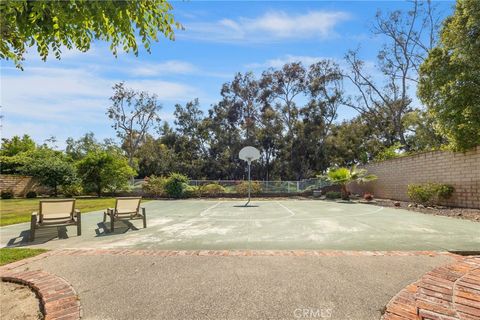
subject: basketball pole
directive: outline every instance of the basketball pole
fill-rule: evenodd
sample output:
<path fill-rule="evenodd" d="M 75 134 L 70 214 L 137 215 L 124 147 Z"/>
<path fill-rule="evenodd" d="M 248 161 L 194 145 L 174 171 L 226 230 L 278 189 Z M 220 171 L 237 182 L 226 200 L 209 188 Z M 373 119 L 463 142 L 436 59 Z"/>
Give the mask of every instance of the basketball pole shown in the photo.
<path fill-rule="evenodd" d="M 249 161 L 251 160 L 247 161 L 248 165 L 248 200 L 246 204 L 245 205 L 246 208 L 250 202 L 251 192 L 251 178 L 250 171 L 251 161 Z"/>

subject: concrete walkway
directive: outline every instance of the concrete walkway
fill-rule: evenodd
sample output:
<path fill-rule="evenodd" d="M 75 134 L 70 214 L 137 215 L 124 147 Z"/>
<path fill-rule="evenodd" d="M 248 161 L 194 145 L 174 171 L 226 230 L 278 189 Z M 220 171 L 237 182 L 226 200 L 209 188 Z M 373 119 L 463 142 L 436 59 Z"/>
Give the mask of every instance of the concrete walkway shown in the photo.
<path fill-rule="evenodd" d="M 17 267 L 18 271 L 40 269 L 64 278 L 74 287 L 79 296 L 83 311 L 83 319 L 288 319 L 309 319 L 317 318 L 351 320 L 379 319 L 387 303 L 403 288 L 434 268 L 454 261 L 449 255 L 373 256 L 306 256 L 302 257 L 282 256 L 182 256 L 176 255 L 163 257 L 147 251 L 111 251 L 107 250 L 77 251 L 65 250 L 46 254 L 44 258 L 31 261 Z"/>

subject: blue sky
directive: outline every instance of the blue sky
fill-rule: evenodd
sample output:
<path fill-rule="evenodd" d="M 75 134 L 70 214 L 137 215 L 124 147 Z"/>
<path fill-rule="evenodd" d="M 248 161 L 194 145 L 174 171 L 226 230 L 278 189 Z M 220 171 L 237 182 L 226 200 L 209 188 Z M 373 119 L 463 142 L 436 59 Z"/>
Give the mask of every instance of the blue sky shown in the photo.
<path fill-rule="evenodd" d="M 408 3 L 401 1 L 352 1 L 284 2 L 186 1 L 172 3 L 177 20 L 185 26 L 185 31 L 177 31 L 176 41 L 172 42 L 163 38 L 152 46 L 152 54 L 142 51 L 137 58 L 132 54 L 121 54 L 115 59 L 105 43 L 95 42 L 89 52 L 64 51 L 63 58 L 59 61 L 52 57 L 46 62 L 41 61 L 32 49 L 27 55 L 23 71 L 14 68 L 10 62 L 1 61 L 1 101 L 3 117 L 2 136 L 7 138 L 16 135 L 29 134 L 39 143 L 53 135 L 58 139 L 57 145 L 62 148 L 67 137 L 78 137 L 91 130 L 101 139 L 115 136 L 105 113 L 114 82 L 125 81 L 127 86 L 156 93 L 163 105 L 161 118 L 172 123 L 174 104 L 184 103 L 198 97 L 204 111 L 219 99 L 219 92 L 222 84 L 231 80 L 236 72 L 252 71 L 259 74 L 268 67 L 278 67 L 287 62 L 300 61 L 309 64 L 320 58 L 330 58 L 340 62 L 348 49 L 360 48 L 361 57 L 368 62 L 373 74 L 376 54 L 382 43 L 382 39 L 371 34 L 370 25 L 378 9 L 385 11 L 408 8 Z M 453 10 L 453 2 L 436 2 L 443 16 L 448 16 Z M 339 120 L 355 116 L 351 109 L 344 107 L 339 112 Z"/>

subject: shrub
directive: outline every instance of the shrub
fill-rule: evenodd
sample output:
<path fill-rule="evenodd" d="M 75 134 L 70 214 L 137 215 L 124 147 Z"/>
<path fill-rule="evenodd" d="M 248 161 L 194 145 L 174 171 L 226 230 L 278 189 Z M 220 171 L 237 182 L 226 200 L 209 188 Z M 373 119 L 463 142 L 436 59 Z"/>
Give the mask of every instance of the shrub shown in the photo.
<path fill-rule="evenodd" d="M 199 197 L 201 194 L 200 187 L 196 186 L 187 185 L 187 186 L 184 191 L 184 196 L 187 197 Z"/>
<path fill-rule="evenodd" d="M 14 195 L 13 192 L 14 191 L 8 190 L 3 190 L 5 191 L 1 191 L 0 197 L 2 198 L 0 199 L 12 199 Z"/>
<path fill-rule="evenodd" d="M 364 199 L 364 200 L 368 201 L 372 201 L 373 199 L 373 195 L 370 193 L 365 193 L 363 197 Z"/>
<path fill-rule="evenodd" d="M 242 181 L 235 186 L 236 192 L 240 194 L 248 194 L 249 182 L 247 181 Z M 253 193 L 258 194 L 262 192 L 262 188 L 261 184 L 257 181 L 251 181 L 251 193 Z"/>
<path fill-rule="evenodd" d="M 203 185 L 200 189 L 200 191 L 202 195 L 216 196 L 220 194 L 226 193 L 226 191 L 224 187 L 217 183 L 209 183 L 211 184 Z"/>
<path fill-rule="evenodd" d="M 342 193 L 341 192 L 331 191 L 330 191 L 325 194 L 325 195 L 327 199 L 340 199 L 342 197 Z"/>
<path fill-rule="evenodd" d="M 449 199 L 452 195 L 454 191 L 454 187 L 450 185 L 446 184 L 441 184 L 437 185 L 437 197 L 438 195 L 439 199 L 444 200 Z"/>
<path fill-rule="evenodd" d="M 188 185 L 188 177 L 184 175 L 177 173 L 173 173 L 169 175 L 170 176 L 166 179 L 165 186 L 165 191 L 166 193 L 169 197 L 178 198 L 185 196 L 185 190 L 187 189 Z"/>
<path fill-rule="evenodd" d="M 83 193 L 83 189 L 81 184 L 80 182 L 76 182 L 71 184 L 62 186 L 60 187 L 60 191 L 64 196 L 69 197 L 77 196 L 82 194 Z"/>
<path fill-rule="evenodd" d="M 61 152 L 43 148 L 37 150 L 31 154 L 31 158 L 27 161 L 22 169 L 22 173 L 28 175 L 35 177 L 42 185 L 52 188 L 53 194 L 56 197 L 61 186 L 71 184 L 76 178 L 76 174 L 75 167 L 72 161 Z"/>
<path fill-rule="evenodd" d="M 451 197 L 454 191 L 453 186 L 446 184 L 428 183 L 423 185 L 417 184 L 410 184 L 407 191 L 409 198 L 416 203 L 428 205 L 438 204 L 441 200 L 445 200 Z"/>
<path fill-rule="evenodd" d="M 135 170 L 129 166 L 127 159 L 122 155 L 113 151 L 104 151 L 94 150 L 87 153 L 85 157 L 80 160 L 77 164 L 78 174 L 82 181 L 82 186 L 86 192 L 95 192 L 99 197 L 104 192 L 109 192 L 114 193 L 118 191 L 128 190 L 131 178 L 136 175 Z"/>
<path fill-rule="evenodd" d="M 28 198 L 35 198 L 37 197 L 37 193 L 34 191 L 30 191 L 26 193 L 25 197 Z"/>
<path fill-rule="evenodd" d="M 145 182 L 142 186 L 143 191 L 148 194 L 158 196 L 164 196 L 165 194 L 165 187 L 166 181 L 167 179 L 165 177 L 152 175 L 152 176 L 145 178 Z"/>

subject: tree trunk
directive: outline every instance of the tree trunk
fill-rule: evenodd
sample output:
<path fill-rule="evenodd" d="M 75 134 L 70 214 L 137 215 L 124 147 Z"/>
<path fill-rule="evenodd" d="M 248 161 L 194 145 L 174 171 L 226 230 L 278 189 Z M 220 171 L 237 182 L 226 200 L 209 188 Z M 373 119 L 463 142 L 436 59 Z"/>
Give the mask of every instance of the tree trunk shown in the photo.
<path fill-rule="evenodd" d="M 348 189 L 347 191 L 347 186 L 346 184 L 342 184 L 341 189 L 342 199 L 345 200 L 349 200 Z"/>

